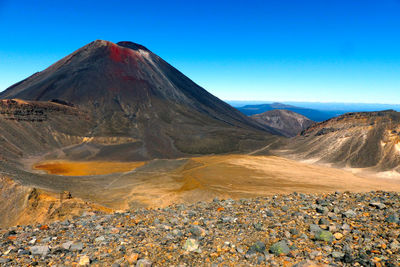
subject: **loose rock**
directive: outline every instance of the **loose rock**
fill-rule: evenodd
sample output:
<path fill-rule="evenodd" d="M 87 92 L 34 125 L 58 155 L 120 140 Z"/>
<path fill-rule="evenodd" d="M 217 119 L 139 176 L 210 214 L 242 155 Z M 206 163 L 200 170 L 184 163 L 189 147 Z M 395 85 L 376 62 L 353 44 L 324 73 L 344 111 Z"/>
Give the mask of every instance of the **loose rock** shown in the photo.
<path fill-rule="evenodd" d="M 332 233 L 331 233 L 328 231 L 321 230 L 316 232 L 314 237 L 315 237 L 316 240 L 324 241 L 328 242 L 332 242 L 333 241 L 333 237 Z"/>
<path fill-rule="evenodd" d="M 30 248 L 30 253 L 33 255 L 39 255 L 44 256 L 48 254 L 49 253 L 49 249 L 48 246 L 34 246 Z"/>
<path fill-rule="evenodd" d="M 74 218 L 67 221 L 51 223 L 41 230 L 41 225 L 18 226 L 0 230 L 0 266 L 72 266 L 76 265 L 111 266 L 238 266 L 307 266 L 327 264 L 331 266 L 396 266 L 400 260 L 399 227 L 400 193 L 376 191 L 363 193 L 302 194 L 279 195 L 234 201 L 221 199 L 213 202 L 202 202 L 183 205 L 179 204 L 159 209 L 138 208 L 109 215 L 96 213 Z M 386 206 L 378 205 L 371 203 L 380 203 Z"/>
<path fill-rule="evenodd" d="M 290 251 L 290 249 L 286 241 L 280 241 L 274 244 L 270 247 L 270 252 L 278 256 L 283 255 L 287 255 Z"/>
<path fill-rule="evenodd" d="M 185 250 L 190 252 L 197 251 L 199 248 L 199 244 L 197 240 L 195 239 L 190 238 L 188 239 L 187 239 L 184 245 L 183 249 L 185 249 Z"/>

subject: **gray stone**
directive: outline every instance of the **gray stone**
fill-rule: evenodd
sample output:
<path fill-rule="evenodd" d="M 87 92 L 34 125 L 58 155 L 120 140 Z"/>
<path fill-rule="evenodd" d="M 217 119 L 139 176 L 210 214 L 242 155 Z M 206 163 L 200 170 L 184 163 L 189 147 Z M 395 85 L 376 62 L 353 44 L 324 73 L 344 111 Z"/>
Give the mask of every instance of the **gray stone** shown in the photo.
<path fill-rule="evenodd" d="M 327 214 L 329 210 L 328 209 L 327 207 L 319 206 L 316 207 L 316 212 L 320 213 L 321 214 Z"/>
<path fill-rule="evenodd" d="M 329 224 L 330 224 L 328 220 L 324 218 L 321 218 L 318 223 L 320 224 L 318 225 L 325 225 L 329 226 Z"/>
<path fill-rule="evenodd" d="M 153 263 L 147 259 L 141 259 L 137 261 L 136 266 L 137 267 L 151 267 Z"/>
<path fill-rule="evenodd" d="M 291 228 L 290 230 L 289 228 L 289 233 L 292 235 L 298 235 L 299 233 L 299 231 L 295 228 Z"/>
<path fill-rule="evenodd" d="M 397 240 L 393 240 L 395 241 L 391 242 L 389 246 L 391 250 L 395 251 L 400 250 L 400 244 Z"/>
<path fill-rule="evenodd" d="M 386 205 L 382 203 L 378 202 L 373 202 L 369 204 L 371 207 L 374 207 L 378 209 L 385 209 L 386 207 Z"/>
<path fill-rule="evenodd" d="M 388 216 L 385 220 L 386 222 L 391 223 L 395 223 L 400 224 L 400 220 L 398 215 L 396 214 L 392 214 Z"/>
<path fill-rule="evenodd" d="M 179 220 L 175 218 L 171 218 L 170 220 L 169 218 L 169 222 L 173 225 L 177 225 L 179 222 Z"/>
<path fill-rule="evenodd" d="M 339 219 L 336 215 L 335 213 L 331 212 L 330 212 L 326 215 L 332 220 L 338 220 Z"/>
<path fill-rule="evenodd" d="M 331 253 L 333 254 L 331 254 L 333 258 L 338 259 L 342 259 L 344 256 L 346 254 L 341 252 L 335 251 L 333 252 Z"/>
<path fill-rule="evenodd" d="M 105 241 L 105 237 L 103 236 L 99 236 L 101 237 L 98 237 L 93 241 L 97 242 L 101 242 Z"/>
<path fill-rule="evenodd" d="M 4 264 L 9 262 L 12 260 L 8 258 L 0 258 L 0 264 Z"/>
<path fill-rule="evenodd" d="M 229 217 L 223 217 L 222 219 L 221 217 L 221 222 L 224 223 L 232 223 L 236 222 L 237 218 Z"/>
<path fill-rule="evenodd" d="M 330 225 L 328 228 L 329 231 L 332 232 L 336 232 L 337 230 L 337 229 L 336 225 Z"/>
<path fill-rule="evenodd" d="M 203 237 L 207 235 L 206 230 L 201 227 L 200 227 L 196 225 L 192 225 L 190 229 L 189 230 L 190 233 L 194 236 L 199 237 Z"/>
<path fill-rule="evenodd" d="M 280 209 L 282 209 L 282 211 L 286 212 L 290 209 L 289 208 L 288 206 L 284 206 Z"/>
<path fill-rule="evenodd" d="M 308 236 L 306 234 L 302 233 L 299 238 L 305 240 L 309 239 L 308 238 Z"/>
<path fill-rule="evenodd" d="M 277 256 L 283 255 L 287 255 L 290 251 L 290 249 L 285 239 L 274 244 L 270 247 L 269 251 Z"/>
<path fill-rule="evenodd" d="M 51 237 L 45 237 L 47 238 L 43 238 L 40 242 L 41 243 L 47 243 L 51 241 Z"/>
<path fill-rule="evenodd" d="M 27 250 L 23 249 L 19 249 L 18 252 L 19 255 L 29 255 L 30 252 Z"/>
<path fill-rule="evenodd" d="M 196 216 L 197 213 L 195 211 L 189 210 L 187 213 L 189 217 L 193 217 Z"/>
<path fill-rule="evenodd" d="M 30 253 L 33 255 L 39 255 L 44 256 L 48 254 L 49 253 L 49 249 L 48 246 L 34 246 L 30 248 Z"/>
<path fill-rule="evenodd" d="M 333 209 L 333 213 L 337 213 L 336 214 L 340 213 L 340 209 L 338 207 L 334 207 Z"/>
<path fill-rule="evenodd" d="M 243 247 L 237 247 L 236 250 L 238 253 L 243 254 L 244 252 L 245 251 L 241 248 Z"/>
<path fill-rule="evenodd" d="M 172 229 L 172 234 L 175 236 L 182 237 L 183 235 L 184 234 L 180 231 L 176 229 L 174 229 L 173 231 Z"/>
<path fill-rule="evenodd" d="M 197 240 L 196 239 L 188 238 L 185 242 L 185 243 L 183 247 L 184 250 L 191 252 L 197 251 L 199 248 L 199 244 Z"/>
<path fill-rule="evenodd" d="M 274 215 L 274 213 L 268 210 L 267 212 L 266 210 L 266 215 L 269 217 L 273 217 Z"/>
<path fill-rule="evenodd" d="M 70 246 L 70 250 L 73 251 L 81 251 L 83 248 L 83 243 L 81 242 L 76 242 L 78 243 L 74 243 Z"/>
<path fill-rule="evenodd" d="M 286 239 L 290 239 L 291 237 L 291 235 L 289 231 L 285 231 L 284 234 L 284 235 Z"/>
<path fill-rule="evenodd" d="M 313 251 L 311 253 L 310 251 L 309 257 L 312 259 L 316 259 L 314 258 L 318 257 L 322 255 L 321 251 Z"/>
<path fill-rule="evenodd" d="M 263 226 L 262 223 L 254 223 L 253 225 L 256 230 L 258 231 L 262 231 L 263 230 Z"/>
<path fill-rule="evenodd" d="M 64 221 L 59 223 L 63 226 L 69 226 L 70 224 L 71 223 L 67 220 Z"/>
<path fill-rule="evenodd" d="M 266 249 L 266 247 L 264 243 L 260 241 L 258 241 L 254 243 L 249 249 L 247 253 L 247 254 L 251 254 L 256 252 L 263 253 Z"/>
<path fill-rule="evenodd" d="M 310 232 L 316 232 L 321 230 L 321 229 L 318 225 L 314 224 L 310 224 L 309 228 Z"/>
<path fill-rule="evenodd" d="M 341 228 L 341 229 L 346 231 L 350 231 L 351 229 L 350 225 L 346 224 L 343 224 Z"/>
<path fill-rule="evenodd" d="M 263 263 L 265 260 L 265 256 L 264 255 L 260 256 L 262 255 L 258 256 L 257 260 L 257 264 L 259 264 L 259 265 Z"/>
<path fill-rule="evenodd" d="M 328 231 L 320 230 L 321 231 L 317 231 L 314 236 L 315 239 L 321 241 L 332 242 L 334 237 L 332 233 Z"/>
<path fill-rule="evenodd" d="M 317 204 L 323 206 L 327 206 L 328 204 L 328 202 L 326 200 L 322 199 L 317 199 L 316 202 Z"/>
<path fill-rule="evenodd" d="M 356 217 L 357 213 L 350 209 L 343 213 L 343 216 L 347 218 L 352 218 Z"/>
<path fill-rule="evenodd" d="M 67 250 L 69 250 L 71 246 L 73 243 L 72 241 L 68 241 L 64 243 L 60 246 L 63 248 Z"/>

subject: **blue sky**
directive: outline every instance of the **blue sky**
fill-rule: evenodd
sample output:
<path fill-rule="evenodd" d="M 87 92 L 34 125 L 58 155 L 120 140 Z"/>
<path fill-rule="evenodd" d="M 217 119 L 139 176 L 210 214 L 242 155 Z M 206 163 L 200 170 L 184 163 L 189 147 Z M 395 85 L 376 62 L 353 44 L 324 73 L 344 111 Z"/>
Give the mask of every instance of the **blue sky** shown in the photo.
<path fill-rule="evenodd" d="M 331 0 L 221 1 L 153 1 L 100 1 L 84 0 L 30 1 L 0 0 L 0 91 L 37 71 L 41 70 L 82 46 L 96 39 L 115 41 L 128 40 L 143 44 L 209 91 L 222 99 L 232 100 L 307 101 L 385 103 L 400 104 L 400 0 L 335 0 Z"/>

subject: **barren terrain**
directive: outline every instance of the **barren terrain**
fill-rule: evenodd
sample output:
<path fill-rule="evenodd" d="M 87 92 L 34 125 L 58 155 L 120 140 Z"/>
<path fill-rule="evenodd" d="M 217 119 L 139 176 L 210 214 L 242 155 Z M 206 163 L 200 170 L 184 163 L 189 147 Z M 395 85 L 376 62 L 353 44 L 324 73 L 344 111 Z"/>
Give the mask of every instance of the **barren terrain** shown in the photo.
<path fill-rule="evenodd" d="M 214 197 L 235 198 L 263 196 L 281 193 L 301 192 L 306 193 L 321 193 L 347 190 L 357 192 L 375 190 L 389 190 L 400 191 L 400 182 L 396 179 L 383 179 L 364 176 L 347 171 L 323 166 L 319 166 L 274 156 L 228 155 L 215 155 L 172 160 L 155 160 L 148 162 L 121 163 L 117 162 L 75 162 L 71 161 L 43 162 L 33 167 L 47 169 L 54 175 L 44 175 L 48 180 L 49 184 L 57 185 L 62 183 L 63 190 L 70 192 L 73 196 L 114 209 L 126 209 L 133 206 L 162 207 L 175 203 L 186 202 L 194 202 L 213 199 Z M 58 185 L 53 188 L 59 190 Z M 62 175 L 71 176 L 67 178 Z"/>
<path fill-rule="evenodd" d="M 131 42 L 112 42 L 97 40 L 81 48 L 47 68 L 10 87 L 0 94 L 0 191 L 2 206 L 0 210 L 0 227 L 5 226 L 67 219 L 88 211 L 99 210 L 109 212 L 117 210 L 134 210 L 139 207 L 164 207 L 171 204 L 207 201 L 216 197 L 236 199 L 295 192 L 310 193 L 324 193 L 338 191 L 364 191 L 377 190 L 400 191 L 400 184 L 395 172 L 400 160 L 398 151 L 400 115 L 393 111 L 349 114 L 312 126 L 293 139 L 284 138 L 279 131 L 247 117 L 208 92 L 145 47 Z M 291 156 L 305 160 L 316 158 L 339 167 L 351 167 L 353 172 L 282 158 Z M 385 172 L 388 179 L 368 176 L 354 168 L 369 168 L 373 171 Z M 280 157 L 272 156 L 278 149 L 287 151 Z"/>

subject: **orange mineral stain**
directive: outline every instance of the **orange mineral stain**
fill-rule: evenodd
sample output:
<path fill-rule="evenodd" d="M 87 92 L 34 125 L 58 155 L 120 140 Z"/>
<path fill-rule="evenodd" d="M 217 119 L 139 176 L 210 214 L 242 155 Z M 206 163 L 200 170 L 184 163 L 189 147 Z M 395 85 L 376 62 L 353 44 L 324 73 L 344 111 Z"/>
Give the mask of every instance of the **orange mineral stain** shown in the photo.
<path fill-rule="evenodd" d="M 147 162 L 120 162 L 92 161 L 82 161 L 78 162 L 70 161 L 47 161 L 45 162 L 40 162 L 33 166 L 34 169 L 39 170 L 44 170 L 49 174 L 53 174 L 67 176 L 81 176 L 102 175 L 116 173 L 120 173 L 127 172 L 144 165 Z"/>

